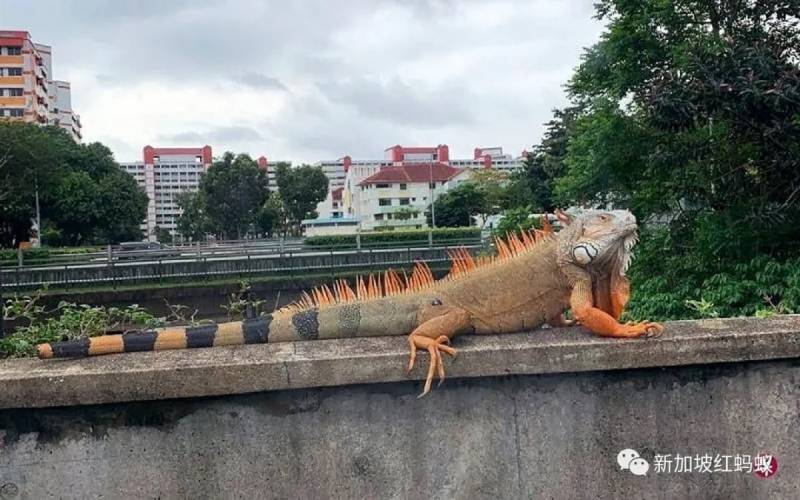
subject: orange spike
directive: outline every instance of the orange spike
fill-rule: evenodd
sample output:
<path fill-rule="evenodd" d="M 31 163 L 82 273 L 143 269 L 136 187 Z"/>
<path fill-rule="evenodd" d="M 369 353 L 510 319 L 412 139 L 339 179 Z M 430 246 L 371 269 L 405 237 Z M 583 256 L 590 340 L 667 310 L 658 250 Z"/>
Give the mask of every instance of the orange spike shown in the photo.
<path fill-rule="evenodd" d="M 337 302 L 335 297 L 330 288 L 328 285 L 323 285 L 323 291 L 329 304 L 334 304 Z"/>
<path fill-rule="evenodd" d="M 345 279 L 341 280 L 341 285 L 346 298 L 346 300 L 351 301 L 358 299 L 357 298 L 355 293 Z"/>
<path fill-rule="evenodd" d="M 552 226 L 547 218 L 546 214 L 541 217 L 542 232 L 546 235 L 554 234 L 554 231 Z"/>
<path fill-rule="evenodd" d="M 360 276 L 357 277 L 356 293 L 357 299 L 360 300 L 365 299 L 367 294 L 366 289 L 363 278 Z"/>
<path fill-rule="evenodd" d="M 367 290 L 367 294 L 369 298 L 374 298 L 375 296 L 375 282 L 374 277 L 371 273 L 368 280 Z"/>
<path fill-rule="evenodd" d="M 511 256 L 510 250 L 504 241 L 500 238 L 496 238 L 496 245 L 498 250 L 498 254 L 501 259 L 505 259 Z"/>
<path fill-rule="evenodd" d="M 313 295 L 317 306 L 325 304 L 326 300 L 325 296 L 324 295 L 319 289 L 320 288 L 315 288 L 313 291 Z"/>

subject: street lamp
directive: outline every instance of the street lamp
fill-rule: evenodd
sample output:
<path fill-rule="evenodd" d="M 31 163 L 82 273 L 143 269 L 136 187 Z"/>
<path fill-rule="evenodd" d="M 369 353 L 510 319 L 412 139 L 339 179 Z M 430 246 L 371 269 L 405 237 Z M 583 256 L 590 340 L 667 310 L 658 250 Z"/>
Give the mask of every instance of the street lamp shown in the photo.
<path fill-rule="evenodd" d="M 434 185 L 433 181 L 432 168 L 433 164 L 432 161 L 429 165 L 429 175 L 430 179 L 429 184 L 430 196 L 431 210 L 431 214 L 432 228 L 435 229 L 435 218 L 434 195 Z"/>

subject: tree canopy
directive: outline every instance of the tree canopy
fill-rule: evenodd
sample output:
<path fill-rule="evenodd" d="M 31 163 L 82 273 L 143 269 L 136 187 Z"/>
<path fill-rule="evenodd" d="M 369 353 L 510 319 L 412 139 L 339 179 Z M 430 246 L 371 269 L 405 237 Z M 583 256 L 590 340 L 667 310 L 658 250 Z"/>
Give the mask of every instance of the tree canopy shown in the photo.
<path fill-rule="evenodd" d="M 147 196 L 132 177 L 121 170 L 109 149 L 100 143 L 76 144 L 65 131 L 57 127 L 41 127 L 31 124 L 0 120 L 0 218 L 0 246 L 14 246 L 29 239 L 32 221 L 35 217 L 36 193 L 38 189 L 42 221 L 42 236 L 45 241 L 50 238 L 53 244 L 115 243 L 120 241 L 142 238 L 140 225 L 146 214 Z"/>
<path fill-rule="evenodd" d="M 286 164 L 278 164 L 276 168 L 276 176 L 279 195 L 286 212 L 289 224 L 293 227 L 296 234 L 300 234 L 300 225 L 302 220 L 316 217 L 316 205 L 325 199 L 328 191 L 328 180 L 321 168 L 308 165 L 303 165 L 293 168 Z"/>
<path fill-rule="evenodd" d="M 537 211 L 559 206 L 616 206 L 630 208 L 644 224 L 644 233 L 631 274 L 638 291 L 633 297 L 632 309 L 656 317 L 687 317 L 687 304 L 694 304 L 693 315 L 706 314 L 707 304 L 716 303 L 722 313 L 752 313 L 760 307 L 800 307 L 800 298 L 792 291 L 800 269 L 796 262 L 800 238 L 800 124 L 800 0 L 693 0 L 659 1 L 600 0 L 596 5 L 598 17 L 607 24 L 599 42 L 587 49 L 567 87 L 571 102 L 568 108 L 556 112 L 541 141 L 529 155 L 523 172 L 514 175 L 510 186 Z"/>
<path fill-rule="evenodd" d="M 201 180 L 199 189 L 203 194 L 205 210 L 214 232 L 225 236 L 230 239 L 240 238 L 247 233 L 255 222 L 258 213 L 268 196 L 267 180 L 266 173 L 259 169 L 257 162 L 246 154 L 235 155 L 230 152 L 225 152 L 220 160 L 214 162 Z"/>

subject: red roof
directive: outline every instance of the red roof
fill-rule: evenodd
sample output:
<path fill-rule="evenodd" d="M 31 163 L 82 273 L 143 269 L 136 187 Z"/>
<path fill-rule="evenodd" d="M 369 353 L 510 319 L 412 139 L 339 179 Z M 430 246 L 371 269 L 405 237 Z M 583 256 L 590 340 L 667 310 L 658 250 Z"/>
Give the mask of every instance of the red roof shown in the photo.
<path fill-rule="evenodd" d="M 154 160 L 154 156 L 185 155 L 201 155 L 203 164 L 210 164 L 212 161 L 212 148 L 208 145 L 198 148 L 154 148 L 148 144 L 143 149 L 145 164 L 152 164 Z"/>
<path fill-rule="evenodd" d="M 332 196 L 332 200 L 337 200 L 341 201 L 342 199 L 343 187 L 339 187 L 331 191 Z"/>
<path fill-rule="evenodd" d="M 361 181 L 359 185 L 382 183 L 421 183 L 433 181 L 438 182 L 448 181 L 463 171 L 463 168 L 457 168 L 441 163 L 420 163 L 400 166 L 390 166 L 384 167 L 374 174 Z"/>

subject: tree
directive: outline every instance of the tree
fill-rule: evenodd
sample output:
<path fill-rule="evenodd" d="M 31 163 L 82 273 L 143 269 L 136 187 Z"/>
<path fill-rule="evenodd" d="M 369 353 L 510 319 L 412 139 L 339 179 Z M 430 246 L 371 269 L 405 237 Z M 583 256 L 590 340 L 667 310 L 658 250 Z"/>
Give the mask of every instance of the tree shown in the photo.
<path fill-rule="evenodd" d="M 157 226 L 154 229 L 153 233 L 157 241 L 161 243 L 168 243 L 172 241 L 172 235 L 168 229 Z"/>
<path fill-rule="evenodd" d="M 288 216 L 289 222 L 294 230 L 295 234 L 300 234 L 300 225 L 302 220 L 316 217 L 315 209 L 317 204 L 326 198 L 328 187 L 328 180 L 321 168 L 308 165 L 303 165 L 292 169 L 288 164 L 278 164 L 276 168 L 276 175 L 279 195 Z"/>
<path fill-rule="evenodd" d="M 215 161 L 200 181 L 200 190 L 204 192 L 205 209 L 214 231 L 229 238 L 241 238 L 255 222 L 257 213 L 267 199 L 268 192 L 266 175 L 252 158 L 245 154 L 236 155 L 227 151 L 220 161 Z"/>
<path fill-rule="evenodd" d="M 575 126 L 575 120 L 581 108 L 577 105 L 560 110 L 554 110 L 554 118 L 545 125 L 546 129 L 541 142 L 527 155 L 522 170 L 512 173 L 507 194 L 506 208 L 531 206 L 540 211 L 553 211 L 556 207 L 556 200 L 554 195 L 555 181 L 565 173 L 566 167 L 564 162 L 567 152 L 568 140 Z"/>
<path fill-rule="evenodd" d="M 399 220 L 409 220 L 415 218 L 419 215 L 419 210 L 414 208 L 406 207 L 402 207 L 393 212 L 394 219 Z"/>
<path fill-rule="evenodd" d="M 97 182 L 99 194 L 98 200 L 98 217 L 96 227 L 96 240 L 105 243 L 117 243 L 123 241 L 134 241 L 141 240 L 144 236 L 140 225 L 146 214 L 148 198 L 144 190 L 139 187 L 131 176 L 125 172 L 119 169 L 110 171 Z"/>
<path fill-rule="evenodd" d="M 565 128 L 567 138 L 561 171 L 552 183 L 556 202 L 594 206 L 610 202 L 633 209 L 640 221 L 658 220 L 659 225 L 646 224 L 630 276 L 638 291 L 631 303 L 632 308 L 653 317 L 675 317 L 687 310 L 686 303 L 726 303 L 726 311 L 754 312 L 753 303 L 763 305 L 790 303 L 792 285 L 777 282 L 775 270 L 789 268 L 800 247 L 800 65 L 800 0 L 744 0 L 644 1 L 602 0 L 597 3 L 598 17 L 607 24 L 599 42 L 587 50 L 567 88 L 577 113 L 571 125 Z"/>
<path fill-rule="evenodd" d="M 45 203 L 57 180 L 61 177 L 64 165 L 57 147 L 44 128 L 31 124 L 0 120 L 0 148 L 3 148 L 4 163 L 0 167 L 0 185 L 3 192 L 3 200 L 0 204 L 0 246 L 15 246 L 27 240 L 32 218 L 35 218 L 35 195 L 37 186 L 40 192 L 40 202 Z"/>
<path fill-rule="evenodd" d="M 206 204 L 203 191 L 186 191 L 179 193 L 176 197 L 176 201 L 182 212 L 176 221 L 177 231 L 184 237 L 196 241 L 200 241 L 204 240 L 207 233 L 212 232 L 212 226 L 206 212 Z"/>
<path fill-rule="evenodd" d="M 49 213 L 49 220 L 62 230 L 62 236 L 69 245 L 79 245 L 90 238 L 99 218 L 99 194 L 96 183 L 85 171 L 75 171 L 67 174 L 62 180 L 55 192 L 55 196 L 51 208 L 44 212 Z"/>
<path fill-rule="evenodd" d="M 266 235 L 271 236 L 276 230 L 284 234 L 287 229 L 286 220 L 288 216 L 279 195 L 272 193 L 259 211 L 256 217 L 256 226 L 257 230 Z"/>
<path fill-rule="evenodd" d="M 483 204 L 475 208 L 477 209 L 476 215 L 481 219 L 480 224 L 482 227 L 488 217 L 499 213 L 509 205 L 509 188 L 510 176 L 508 172 L 492 169 L 481 169 L 473 171 L 470 179 L 466 182 L 474 185 L 483 195 Z"/>
<path fill-rule="evenodd" d="M 0 208 L 0 245 L 11 246 L 26 240 L 35 214 L 35 199 L 38 192 L 44 231 L 67 243 L 114 242 L 136 235 L 141 236 L 138 228 L 146 213 L 147 197 L 132 177 L 121 171 L 108 148 L 98 143 L 85 145 L 77 144 L 59 127 L 41 127 L 31 124 L 0 120 L 0 149 L 5 162 L 0 164 L 0 194 L 3 198 Z"/>
<path fill-rule="evenodd" d="M 486 205 L 487 205 L 485 192 L 481 191 L 475 183 L 469 182 L 463 182 L 440 196 L 434 201 L 435 223 L 436 227 L 460 227 L 472 225 L 472 216 L 487 213 Z M 430 209 L 426 213 L 427 223 L 432 226 L 432 215 Z"/>

